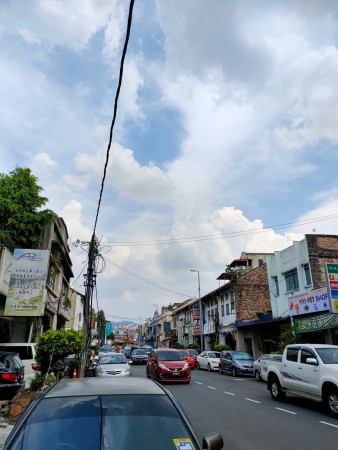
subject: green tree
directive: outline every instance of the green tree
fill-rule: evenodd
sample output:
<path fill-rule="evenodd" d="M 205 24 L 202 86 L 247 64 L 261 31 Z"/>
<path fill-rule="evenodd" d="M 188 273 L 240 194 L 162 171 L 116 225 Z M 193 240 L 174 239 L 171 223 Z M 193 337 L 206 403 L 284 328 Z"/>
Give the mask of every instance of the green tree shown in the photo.
<path fill-rule="evenodd" d="M 104 342 L 105 341 L 106 321 L 105 315 L 103 310 L 99 310 L 97 314 L 97 327 L 98 339 L 100 343 Z"/>
<path fill-rule="evenodd" d="M 41 374 L 44 376 L 48 371 L 49 366 L 53 366 L 57 360 L 62 359 L 71 354 L 76 354 L 80 353 L 84 344 L 84 336 L 82 332 L 73 330 L 67 330 L 63 329 L 55 330 L 51 329 L 42 334 L 37 340 L 36 345 L 36 361 L 41 365 Z"/>
<path fill-rule="evenodd" d="M 53 221 L 57 216 L 54 212 L 48 209 L 40 210 L 48 201 L 48 199 L 40 195 L 43 188 L 37 184 L 38 179 L 32 175 L 30 168 L 20 168 L 18 167 L 8 174 L 0 173 L 0 247 L 6 247 L 12 251 L 16 248 L 38 248 L 41 233 L 47 224 Z"/>

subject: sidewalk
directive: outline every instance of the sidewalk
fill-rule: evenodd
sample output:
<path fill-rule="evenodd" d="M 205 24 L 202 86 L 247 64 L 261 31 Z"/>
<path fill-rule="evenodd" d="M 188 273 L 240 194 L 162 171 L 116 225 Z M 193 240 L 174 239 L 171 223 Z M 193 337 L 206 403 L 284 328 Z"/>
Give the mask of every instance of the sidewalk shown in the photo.
<path fill-rule="evenodd" d="M 3 449 L 5 442 L 14 425 L 12 425 L 8 424 L 0 415 L 0 449 Z"/>

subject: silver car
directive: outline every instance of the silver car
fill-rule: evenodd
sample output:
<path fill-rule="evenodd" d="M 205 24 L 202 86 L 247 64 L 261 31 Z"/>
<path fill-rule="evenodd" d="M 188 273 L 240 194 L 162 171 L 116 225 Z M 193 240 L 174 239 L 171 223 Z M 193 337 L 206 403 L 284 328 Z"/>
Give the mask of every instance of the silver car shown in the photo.
<path fill-rule="evenodd" d="M 131 370 L 130 366 L 126 357 L 121 353 L 110 352 L 105 354 L 101 356 L 96 367 L 95 372 L 95 377 L 126 377 L 131 375 Z"/>
<path fill-rule="evenodd" d="M 253 365 L 254 375 L 257 381 L 262 381 L 260 380 L 268 381 L 266 380 L 267 368 L 267 362 L 272 360 L 281 361 L 282 359 L 282 355 L 276 354 L 262 354 L 258 359 L 254 361 Z"/>

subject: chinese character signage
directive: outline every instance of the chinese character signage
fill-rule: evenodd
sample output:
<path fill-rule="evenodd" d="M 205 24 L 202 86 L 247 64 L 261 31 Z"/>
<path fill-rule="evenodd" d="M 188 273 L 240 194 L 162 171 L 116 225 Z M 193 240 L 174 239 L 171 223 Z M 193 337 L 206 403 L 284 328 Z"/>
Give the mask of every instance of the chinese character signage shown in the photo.
<path fill-rule="evenodd" d="M 13 257 L 13 261 L 11 269 L 11 275 L 4 314 L 6 316 L 39 316 L 43 315 L 46 290 L 45 288 L 49 262 L 49 250 L 21 249 L 15 249 Z"/>
<path fill-rule="evenodd" d="M 290 316 L 295 316 L 303 314 L 306 314 L 329 310 L 329 301 L 326 287 L 313 290 L 301 294 L 288 297 L 289 311 Z"/>
<path fill-rule="evenodd" d="M 338 313 L 338 264 L 325 264 L 325 273 L 329 298 L 329 303 L 330 311 L 333 313 Z"/>

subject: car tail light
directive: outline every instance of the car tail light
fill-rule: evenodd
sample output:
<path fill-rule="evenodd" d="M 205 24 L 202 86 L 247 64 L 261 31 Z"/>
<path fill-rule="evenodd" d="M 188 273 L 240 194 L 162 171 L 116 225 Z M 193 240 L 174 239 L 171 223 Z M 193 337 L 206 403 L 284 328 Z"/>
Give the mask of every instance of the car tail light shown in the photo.
<path fill-rule="evenodd" d="M 13 382 L 17 382 L 17 375 L 14 373 L 5 373 L 1 374 L 2 379 L 5 381 Z"/>

